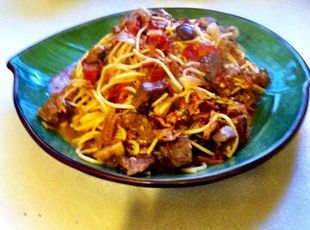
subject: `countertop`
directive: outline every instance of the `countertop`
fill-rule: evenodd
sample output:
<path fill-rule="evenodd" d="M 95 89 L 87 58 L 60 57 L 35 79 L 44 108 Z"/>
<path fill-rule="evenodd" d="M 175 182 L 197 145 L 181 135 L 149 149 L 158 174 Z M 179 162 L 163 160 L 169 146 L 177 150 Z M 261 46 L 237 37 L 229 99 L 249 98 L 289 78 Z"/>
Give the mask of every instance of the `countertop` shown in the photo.
<path fill-rule="evenodd" d="M 310 2 L 306 0 L 290 1 L 286 0 L 240 1 L 209 0 L 183 1 L 143 0 L 130 1 L 92 0 L 88 1 L 78 0 L 16 0 L 8 1 L 0 0 L 0 32 L 1 36 L 0 53 L 0 72 L 1 76 L 0 95 L 0 229 L 156 229 L 310 229 L 310 192 L 310 121 L 308 112 L 298 132 L 282 150 L 267 162 L 245 173 L 212 184 L 186 188 L 143 188 L 106 181 L 83 173 L 65 165 L 48 155 L 37 145 L 26 131 L 18 117 L 14 107 L 12 94 L 13 76 L 6 66 L 8 59 L 30 45 L 55 33 L 84 22 L 114 13 L 135 9 L 140 6 L 151 7 L 193 7 L 211 9 L 238 15 L 255 21 L 271 29 L 289 42 L 310 66 L 310 31 L 309 27 L 310 17 Z"/>

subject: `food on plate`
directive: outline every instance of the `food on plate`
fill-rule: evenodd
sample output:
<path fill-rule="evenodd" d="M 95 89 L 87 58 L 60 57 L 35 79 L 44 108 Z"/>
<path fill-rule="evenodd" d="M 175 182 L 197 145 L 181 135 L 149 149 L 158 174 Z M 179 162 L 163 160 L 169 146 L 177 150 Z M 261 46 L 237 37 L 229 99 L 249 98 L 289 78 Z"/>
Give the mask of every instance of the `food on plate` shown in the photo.
<path fill-rule="evenodd" d="M 236 40 L 239 35 L 238 27 L 220 25 L 215 18 L 207 17 L 192 19 L 176 19 L 163 10 L 150 10 L 141 8 L 122 18 L 119 24 L 114 27 L 111 33 L 106 35 L 86 53 L 71 71 L 61 74 L 68 77 L 65 86 L 57 88 L 51 95 L 49 99 L 40 109 L 38 113 L 44 127 L 57 131 L 61 136 L 75 147 L 78 156 L 89 163 L 116 167 L 129 176 L 145 173 L 158 173 L 179 170 L 189 173 L 194 173 L 203 169 L 209 165 L 220 164 L 233 156 L 240 144 L 246 143 L 249 139 L 249 131 L 252 125 L 256 106 L 270 81 L 267 71 L 258 67 L 248 59 L 245 52 Z"/>

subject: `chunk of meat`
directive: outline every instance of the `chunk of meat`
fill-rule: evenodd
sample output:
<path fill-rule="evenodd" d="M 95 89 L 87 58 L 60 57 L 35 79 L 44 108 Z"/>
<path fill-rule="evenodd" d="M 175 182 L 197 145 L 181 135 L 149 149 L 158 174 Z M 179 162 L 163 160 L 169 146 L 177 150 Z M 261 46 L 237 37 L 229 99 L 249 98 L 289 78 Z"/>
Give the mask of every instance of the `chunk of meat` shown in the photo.
<path fill-rule="evenodd" d="M 136 35 L 141 28 L 141 24 L 137 17 L 128 17 L 126 21 L 125 20 L 125 25 L 127 29 L 131 34 Z"/>
<path fill-rule="evenodd" d="M 166 118 L 165 120 L 170 124 L 175 127 L 177 127 L 181 125 L 183 125 L 187 126 L 190 121 L 190 118 L 188 110 L 187 112 L 186 110 L 181 112 L 181 111 L 176 110 L 174 111 L 169 113 L 165 118 Z"/>
<path fill-rule="evenodd" d="M 233 118 L 232 120 L 235 125 L 236 128 L 239 135 L 239 143 L 242 144 L 247 142 L 249 138 L 249 122 L 250 124 L 249 117 L 246 115 L 240 115 L 238 116 Z"/>
<path fill-rule="evenodd" d="M 59 123 L 66 115 L 69 111 L 69 108 L 64 99 L 62 94 L 53 94 L 47 102 L 40 108 L 39 113 L 38 113 L 40 118 L 45 122 L 50 125 L 56 127 Z"/>
<path fill-rule="evenodd" d="M 146 145 L 150 145 L 153 140 L 156 136 L 153 132 L 153 127 L 149 120 L 148 121 L 147 117 L 141 114 L 140 114 L 132 112 L 124 114 L 120 117 L 121 122 L 121 126 L 127 130 L 127 139 L 130 140 L 136 140 L 139 144 Z"/>
<path fill-rule="evenodd" d="M 205 129 L 203 133 L 203 137 L 205 140 L 209 140 L 211 135 L 215 130 L 219 128 L 219 124 L 218 121 L 214 120 L 216 121 L 211 121 L 209 128 Z"/>
<path fill-rule="evenodd" d="M 89 63 L 87 64 L 98 62 L 103 62 L 107 54 L 107 51 L 104 46 L 100 45 L 98 46 L 94 46 L 96 47 L 91 48 L 87 55 L 83 61 L 85 62 L 83 63 Z"/>
<path fill-rule="evenodd" d="M 204 17 L 197 19 L 197 20 L 199 27 L 205 30 L 208 26 L 209 25 L 212 23 L 217 23 L 217 20 L 215 18 L 211 17 Z"/>
<path fill-rule="evenodd" d="M 206 73 L 206 78 L 209 82 L 213 82 L 220 71 L 221 69 L 221 65 L 222 61 L 220 55 L 216 52 L 210 52 L 208 55 L 204 56 L 201 60 L 201 64 L 200 69 L 204 72 Z"/>
<path fill-rule="evenodd" d="M 224 142 L 225 142 L 230 139 L 236 136 L 233 130 L 230 126 L 224 125 L 226 126 L 221 127 L 213 136 L 213 140 L 218 144 L 216 145 L 220 145 Z"/>
<path fill-rule="evenodd" d="M 190 141 L 188 137 L 179 137 L 174 141 L 163 144 L 160 148 L 160 154 L 158 154 L 159 168 L 160 166 L 159 171 L 163 171 L 176 168 L 187 165 L 191 163 L 192 163 L 192 147 Z"/>
<path fill-rule="evenodd" d="M 266 70 L 262 69 L 261 69 L 258 71 L 260 72 L 255 75 L 254 76 L 254 82 L 260 86 L 265 87 L 269 84 L 271 80 L 270 79 L 268 74 Z"/>
<path fill-rule="evenodd" d="M 139 88 L 137 90 L 132 103 L 139 112 L 143 113 L 147 113 L 149 110 L 153 102 L 159 98 L 165 91 L 167 87 L 167 83 L 162 81 L 158 81 L 156 82 L 143 82 Z"/>
<path fill-rule="evenodd" d="M 151 155 L 148 155 L 145 154 L 141 155 L 126 157 L 128 156 L 122 156 L 119 161 L 123 171 L 129 176 L 130 176 L 147 171 L 148 170 L 153 166 L 155 162 L 155 158 Z"/>
<path fill-rule="evenodd" d="M 230 116 L 236 116 L 241 115 L 243 114 L 248 115 L 248 113 L 247 109 L 245 105 L 241 103 L 236 102 L 232 104 L 229 104 L 227 107 L 227 114 Z"/>
<path fill-rule="evenodd" d="M 149 20 L 150 20 L 150 16 L 146 14 L 147 13 L 142 10 L 140 10 L 133 12 L 129 17 L 125 17 L 125 21 L 124 23 L 127 30 L 134 35 L 136 35 L 141 28 L 148 24 Z"/>
<path fill-rule="evenodd" d="M 215 165 L 224 163 L 225 160 L 224 155 L 220 154 L 216 154 L 216 155 L 211 157 L 209 156 L 197 156 L 197 157 L 199 161 L 199 162 L 203 162 L 207 164 L 208 165 Z"/>
<path fill-rule="evenodd" d="M 176 139 L 180 134 L 181 133 L 174 133 L 172 129 L 170 128 L 166 128 L 162 129 L 154 130 L 155 135 L 157 136 L 158 140 L 163 141 L 172 141 Z"/>
<path fill-rule="evenodd" d="M 148 24 L 150 20 L 151 19 L 149 13 L 143 10 L 144 9 L 140 9 L 136 11 L 135 11 L 130 15 L 122 18 L 119 24 L 113 27 L 113 33 L 118 33 L 121 31 L 125 31 L 129 32 L 133 35 L 136 35 L 140 29 Z"/>
<path fill-rule="evenodd" d="M 149 24 L 150 19 L 151 21 L 151 16 L 147 10 L 146 12 L 143 8 L 139 9 L 133 12 L 130 17 L 132 18 L 136 18 L 139 22 L 141 26 L 142 27 L 143 27 Z"/>

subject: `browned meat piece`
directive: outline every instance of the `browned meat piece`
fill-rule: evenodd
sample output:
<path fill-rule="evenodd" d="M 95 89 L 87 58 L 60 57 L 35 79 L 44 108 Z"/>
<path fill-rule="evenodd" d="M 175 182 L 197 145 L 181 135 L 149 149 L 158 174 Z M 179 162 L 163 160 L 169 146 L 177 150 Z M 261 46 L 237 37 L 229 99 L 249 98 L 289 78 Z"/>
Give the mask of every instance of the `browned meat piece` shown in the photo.
<path fill-rule="evenodd" d="M 219 72 L 221 68 L 221 63 L 222 61 L 219 54 L 216 52 L 211 52 L 210 54 L 202 58 L 201 63 L 200 69 L 204 72 L 206 73 L 206 80 L 207 80 L 212 83 L 213 81 L 214 83 L 215 78 Z"/>
<path fill-rule="evenodd" d="M 169 128 L 166 128 L 162 129 L 154 130 L 154 132 L 156 135 L 158 139 L 158 140 L 163 141 L 173 141 L 182 133 L 173 132 L 173 129 Z"/>
<path fill-rule="evenodd" d="M 247 142 L 249 138 L 249 125 L 248 116 L 246 115 L 240 115 L 232 119 L 233 123 L 235 124 L 237 131 L 239 135 L 239 143 L 242 144 Z"/>
<path fill-rule="evenodd" d="M 136 94 L 134 96 L 132 103 L 133 106 L 135 106 L 136 110 L 142 113 L 147 113 L 151 105 L 151 103 L 149 101 L 149 93 L 142 88 L 144 87 L 139 87 L 137 90 Z"/>
<path fill-rule="evenodd" d="M 192 163 L 192 147 L 190 141 L 188 137 L 180 137 L 175 140 L 176 141 L 170 142 L 168 142 L 164 144 L 160 147 L 160 152 L 158 155 L 159 166 L 158 170 L 163 171 L 176 168 L 187 165 L 191 163 Z"/>
<path fill-rule="evenodd" d="M 43 121 L 52 126 L 56 127 L 68 112 L 68 106 L 65 101 L 62 94 L 53 94 L 50 98 L 40 109 L 38 114 Z"/>
<path fill-rule="evenodd" d="M 103 62 L 106 56 L 107 51 L 104 49 L 106 48 L 100 45 L 92 48 L 91 48 L 85 59 L 83 61 L 84 63 L 91 64 L 89 63 Z"/>
<path fill-rule="evenodd" d="M 199 95 L 195 94 L 191 94 L 190 101 L 188 102 L 185 101 L 185 98 L 180 98 L 180 100 L 178 100 L 178 110 L 183 112 L 187 111 L 188 115 L 192 116 L 196 114 L 199 114 L 200 112 L 199 108 L 200 104 L 204 103 L 204 102 L 200 97 Z"/>
<path fill-rule="evenodd" d="M 206 140 L 209 140 L 211 135 L 215 130 L 219 128 L 219 124 L 218 121 L 212 121 L 210 124 L 209 128 L 205 130 L 204 130 L 203 134 L 203 138 Z"/>
<path fill-rule="evenodd" d="M 127 31 L 133 34 L 134 35 L 136 35 L 139 30 L 140 29 L 148 24 L 151 18 L 149 14 L 142 9 L 138 9 L 140 10 L 135 11 L 130 15 L 122 18 L 119 24 L 113 27 L 112 31 L 116 34 L 116 33 L 120 33 L 122 31 Z"/>
<path fill-rule="evenodd" d="M 129 176 L 130 176 L 147 171 L 148 170 L 154 165 L 155 161 L 154 157 L 151 155 L 147 155 L 143 154 L 143 155 L 132 156 L 128 157 L 126 156 L 122 156 L 120 159 L 120 164 L 125 173 Z"/>
<path fill-rule="evenodd" d="M 175 127 L 177 127 L 181 125 L 188 125 L 189 119 L 190 118 L 188 112 L 188 111 L 181 112 L 177 110 L 176 111 L 170 112 L 166 117 L 166 121 L 170 124 Z"/>
<path fill-rule="evenodd" d="M 156 82 L 143 82 L 139 88 L 138 89 L 133 99 L 133 103 L 132 103 L 139 112 L 144 113 L 148 112 L 150 107 L 152 103 L 160 97 L 165 91 L 167 87 L 167 82 L 158 81 Z"/>
<path fill-rule="evenodd" d="M 205 30 L 208 26 L 209 25 L 212 23 L 217 23 L 217 20 L 215 18 L 211 17 L 204 17 L 197 19 L 197 20 L 199 27 Z"/>
<path fill-rule="evenodd" d="M 207 165 L 211 165 L 222 164 L 224 161 L 224 155 L 218 154 L 216 154 L 216 155 L 212 157 L 206 156 L 199 156 L 197 157 L 199 161 L 199 162 L 203 162 L 207 164 Z"/>
<path fill-rule="evenodd" d="M 254 79 L 254 83 L 258 84 L 259 86 L 266 87 L 270 82 L 271 81 L 268 74 L 266 70 L 262 69 L 260 69 L 259 73 L 255 75 Z"/>
<path fill-rule="evenodd" d="M 141 114 L 140 114 L 132 112 L 124 114 L 120 117 L 121 122 L 121 126 L 127 130 L 127 139 L 130 140 L 136 140 L 139 144 L 146 145 L 150 145 L 153 140 L 156 136 L 153 132 L 153 128 L 150 122 L 147 118 L 147 117 Z"/>
<path fill-rule="evenodd" d="M 141 28 L 148 24 L 151 19 L 150 15 L 142 9 L 139 9 L 137 10 L 131 14 L 130 18 L 134 18 L 139 21 L 140 26 Z"/>
<path fill-rule="evenodd" d="M 221 145 L 221 143 L 225 142 L 230 139 L 236 136 L 235 135 L 235 134 L 233 130 L 230 126 L 224 126 L 222 127 L 214 134 L 212 138 L 213 138 L 213 140 L 218 144 L 216 145 Z"/>
<path fill-rule="evenodd" d="M 236 116 L 241 115 L 243 114 L 248 115 L 248 113 L 247 109 L 245 105 L 241 103 L 236 102 L 232 104 L 229 104 L 227 107 L 227 114 L 230 116 Z"/>
<path fill-rule="evenodd" d="M 215 110 L 215 111 L 219 109 L 218 106 L 215 101 L 211 101 L 205 100 L 206 101 L 202 101 L 199 105 L 199 109 L 201 112 L 202 113 L 208 113 L 213 110 Z"/>

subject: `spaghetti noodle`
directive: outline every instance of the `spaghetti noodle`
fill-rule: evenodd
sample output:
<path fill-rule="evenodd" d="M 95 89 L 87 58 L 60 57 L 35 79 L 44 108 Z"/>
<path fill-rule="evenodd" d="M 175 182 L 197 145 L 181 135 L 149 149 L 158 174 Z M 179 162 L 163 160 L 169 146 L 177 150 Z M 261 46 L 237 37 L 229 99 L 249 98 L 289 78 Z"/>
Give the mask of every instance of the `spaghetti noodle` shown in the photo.
<path fill-rule="evenodd" d="M 266 71 L 259 68 L 247 58 L 244 51 L 235 39 L 239 34 L 237 27 L 225 27 L 212 18 L 187 19 L 177 20 L 163 10 L 152 11 L 145 9 L 140 9 L 127 16 L 82 57 L 71 74 L 69 84 L 59 93 L 52 94 L 50 98 L 40 109 L 38 113 L 45 128 L 56 129 L 65 139 L 76 147 L 77 156 L 92 164 L 100 164 L 121 169 L 128 175 L 134 175 L 144 172 L 158 172 L 180 169 L 184 172 L 195 173 L 214 163 L 221 163 L 233 156 L 239 145 L 248 141 L 251 124 L 256 105 L 270 80 Z"/>

